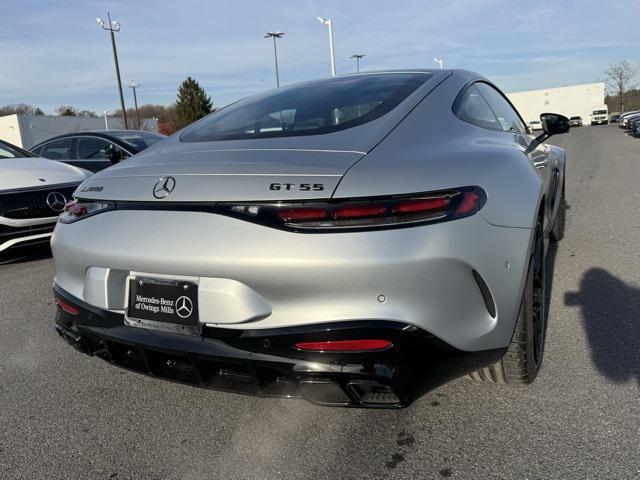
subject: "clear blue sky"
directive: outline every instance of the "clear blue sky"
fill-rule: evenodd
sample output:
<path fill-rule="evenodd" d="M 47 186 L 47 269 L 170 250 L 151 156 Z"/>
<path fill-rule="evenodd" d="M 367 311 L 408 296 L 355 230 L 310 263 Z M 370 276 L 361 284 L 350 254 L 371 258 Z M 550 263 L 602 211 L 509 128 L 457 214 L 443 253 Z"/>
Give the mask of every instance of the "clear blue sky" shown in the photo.
<path fill-rule="evenodd" d="M 178 85 L 187 75 L 195 77 L 219 106 L 274 85 L 272 43 L 262 37 L 267 30 L 279 29 L 287 34 L 278 44 L 282 84 L 329 75 L 327 28 L 315 20 L 318 15 L 333 18 L 338 74 L 355 70 L 351 54 L 364 52 L 363 69 L 434 67 L 433 57 L 444 57 L 447 67 L 472 69 L 487 76 L 508 92 L 602 80 L 608 64 L 626 59 L 637 63 L 640 57 L 640 0 L 410 0 L 406 1 L 352 0 L 270 0 L 178 1 L 156 0 L 0 0 L 0 66 L 0 104 L 23 102 L 37 105 L 49 113 L 62 103 L 98 112 L 119 107 L 109 38 L 96 24 L 95 17 L 105 17 L 108 10 L 123 26 L 117 38 L 123 80 L 133 79 L 144 82 L 139 92 L 140 103 L 173 103 Z M 125 93 L 128 107 L 133 104 L 129 88 Z"/>

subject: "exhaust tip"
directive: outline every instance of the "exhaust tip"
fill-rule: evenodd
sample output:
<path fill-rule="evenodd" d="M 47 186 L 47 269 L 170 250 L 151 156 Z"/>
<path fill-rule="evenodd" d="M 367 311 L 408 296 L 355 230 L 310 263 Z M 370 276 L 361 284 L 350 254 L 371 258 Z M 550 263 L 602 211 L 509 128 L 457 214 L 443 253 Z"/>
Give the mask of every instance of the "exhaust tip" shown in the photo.
<path fill-rule="evenodd" d="M 331 406 L 344 406 L 351 403 L 350 398 L 338 383 L 327 380 L 303 380 L 299 382 L 302 396 L 309 401 L 317 404 Z"/>
<path fill-rule="evenodd" d="M 59 324 L 55 324 L 55 328 L 58 334 L 70 345 L 77 350 L 81 352 L 86 354 L 90 354 L 89 350 L 85 342 L 82 337 L 71 330 Z"/>
<path fill-rule="evenodd" d="M 351 381 L 347 386 L 359 403 L 366 406 L 400 406 L 402 402 L 398 394 L 394 391 L 392 387 L 375 382 L 367 381 Z"/>

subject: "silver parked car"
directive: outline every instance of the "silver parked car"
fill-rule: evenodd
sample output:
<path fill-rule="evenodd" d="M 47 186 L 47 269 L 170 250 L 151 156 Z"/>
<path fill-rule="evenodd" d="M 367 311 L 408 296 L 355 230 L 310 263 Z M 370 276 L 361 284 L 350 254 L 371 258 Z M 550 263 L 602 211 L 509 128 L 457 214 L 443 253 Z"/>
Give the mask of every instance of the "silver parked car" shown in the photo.
<path fill-rule="evenodd" d="M 89 176 L 90 172 L 74 167 L 45 159 L 39 158 L 27 151 L 6 142 L 0 140 L 0 253 L 12 248 L 48 242 L 59 214 L 63 211 L 65 205 L 78 185 Z"/>
<path fill-rule="evenodd" d="M 568 118 L 552 114 L 541 115 L 544 133 L 537 138 L 529 135 L 522 118 L 502 93 L 485 78 L 468 71 L 418 70 L 358 74 L 319 80 L 273 90 L 240 101 L 202 119 L 175 136 L 83 182 L 57 226 L 52 241 L 55 263 L 56 328 L 62 337 L 79 350 L 145 374 L 211 388 L 275 396 L 300 396 L 325 405 L 403 407 L 429 389 L 466 373 L 492 382 L 527 383 L 534 380 L 541 366 L 545 334 L 545 253 L 549 241 L 563 237 L 565 217 L 564 182 L 565 152 L 542 141 L 550 135 L 568 131 Z"/>

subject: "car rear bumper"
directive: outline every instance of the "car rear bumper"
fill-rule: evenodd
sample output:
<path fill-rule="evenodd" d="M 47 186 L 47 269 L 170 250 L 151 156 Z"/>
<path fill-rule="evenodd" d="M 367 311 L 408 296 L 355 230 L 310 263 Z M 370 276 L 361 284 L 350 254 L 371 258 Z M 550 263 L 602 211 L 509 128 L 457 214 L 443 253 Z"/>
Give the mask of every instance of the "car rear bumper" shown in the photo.
<path fill-rule="evenodd" d="M 157 278 L 198 284 L 199 322 L 207 326 L 241 330 L 259 330 L 313 325 L 332 322 L 375 319 L 414 325 L 462 351 L 480 351 L 506 347 L 510 342 L 519 310 L 529 257 L 531 229 L 493 226 L 480 215 L 438 224 L 377 231 L 322 234 L 298 234 L 209 213 L 174 211 L 122 211 L 105 212 L 71 224 L 58 223 L 51 242 L 56 269 L 54 282 L 72 295 L 97 308 L 123 315 L 129 306 L 127 286 L 132 278 Z"/>
<path fill-rule="evenodd" d="M 381 320 L 347 321 L 261 330 L 245 330 L 205 327 L 201 335 L 196 336 L 125 326 L 123 315 L 94 307 L 76 298 L 54 284 L 54 293 L 58 305 L 55 328 L 67 342 L 83 353 L 100 358 L 121 367 L 151 376 L 207 388 L 261 396 L 302 397 L 315 403 L 335 406 L 391 408 L 405 407 L 425 392 L 451 380 L 493 363 L 503 355 L 504 349 L 464 352 L 449 345 L 416 326 Z M 393 345 L 383 351 L 344 353 L 316 353 L 297 350 L 293 345 L 302 341 L 350 340 L 373 338 L 389 340 Z"/>

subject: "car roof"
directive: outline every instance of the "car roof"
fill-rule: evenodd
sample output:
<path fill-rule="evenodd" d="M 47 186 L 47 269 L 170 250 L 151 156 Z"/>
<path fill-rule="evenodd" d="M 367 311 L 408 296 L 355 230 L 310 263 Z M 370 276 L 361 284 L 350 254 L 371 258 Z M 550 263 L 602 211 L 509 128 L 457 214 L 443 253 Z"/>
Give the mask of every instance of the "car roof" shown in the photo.
<path fill-rule="evenodd" d="M 150 134 L 162 136 L 162 135 L 155 132 L 150 132 L 139 130 L 93 130 L 89 131 L 71 132 L 55 136 L 39 142 L 31 147 L 31 149 L 37 148 L 44 144 L 57 140 L 72 137 L 89 136 L 103 138 L 109 140 L 128 151 L 132 153 L 138 153 L 140 150 L 133 145 L 127 142 L 125 142 L 113 133 L 124 134 L 128 133 L 139 134 Z"/>
<path fill-rule="evenodd" d="M 80 132 L 78 133 L 100 133 L 110 135 L 117 135 L 136 134 L 153 135 L 163 137 L 163 135 L 157 132 L 148 131 L 142 130 L 126 129 L 111 129 L 109 130 L 95 130 Z"/>

